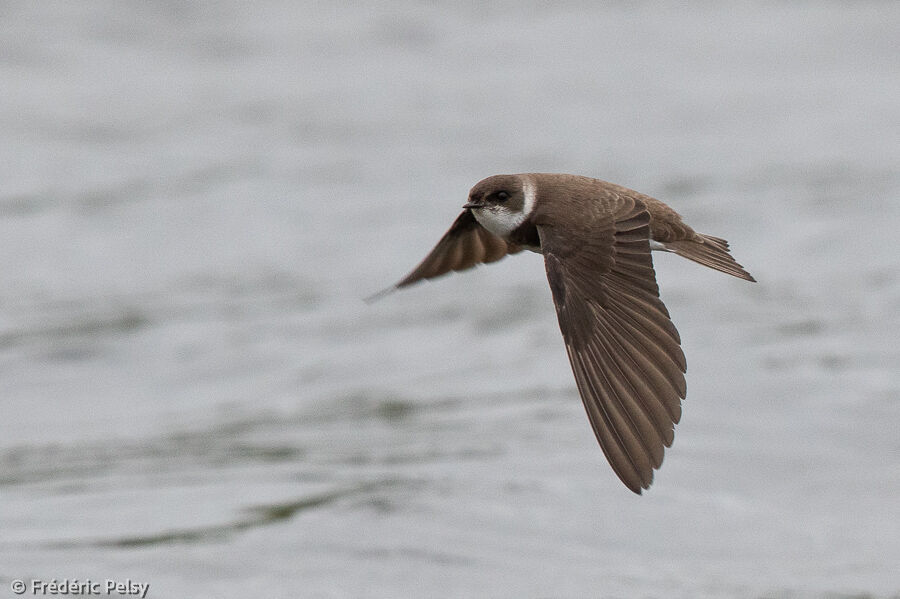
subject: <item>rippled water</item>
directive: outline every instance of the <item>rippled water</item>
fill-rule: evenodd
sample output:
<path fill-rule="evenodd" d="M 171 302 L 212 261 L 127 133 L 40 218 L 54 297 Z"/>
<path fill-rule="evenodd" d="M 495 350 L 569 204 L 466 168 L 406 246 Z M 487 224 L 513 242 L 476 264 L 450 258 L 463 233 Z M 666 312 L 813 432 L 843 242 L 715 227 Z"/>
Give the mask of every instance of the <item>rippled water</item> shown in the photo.
<path fill-rule="evenodd" d="M 105 578 L 150 583 L 148 597 L 847 597 L 900 596 L 900 367 L 900 251 L 900 78 L 896 77 L 900 5 L 889 2 L 717 5 L 555 3 L 468 5 L 309 3 L 44 3 L 0 5 L 0 581 Z M 569 171 L 620 182 L 670 202 L 698 230 L 725 237 L 760 283 L 751 285 L 667 255 L 655 256 L 662 294 L 682 335 L 690 370 L 683 420 L 652 489 L 638 498 L 617 481 L 593 438 L 572 380 L 539 256 L 522 256 L 395 294 L 369 306 L 360 299 L 396 280 L 419 260 L 455 217 L 470 185 L 490 173 Z"/>

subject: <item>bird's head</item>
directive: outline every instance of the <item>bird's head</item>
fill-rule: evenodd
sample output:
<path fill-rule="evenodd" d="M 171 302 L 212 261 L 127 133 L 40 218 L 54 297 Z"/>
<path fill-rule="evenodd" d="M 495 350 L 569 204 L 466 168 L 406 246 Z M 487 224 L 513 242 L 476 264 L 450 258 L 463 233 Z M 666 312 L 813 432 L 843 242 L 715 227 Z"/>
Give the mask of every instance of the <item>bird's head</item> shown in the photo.
<path fill-rule="evenodd" d="M 481 225 L 494 234 L 504 238 L 524 223 L 534 208 L 534 186 L 525 175 L 495 175 L 479 182 L 470 190 L 468 201 L 462 208 L 470 210 Z"/>

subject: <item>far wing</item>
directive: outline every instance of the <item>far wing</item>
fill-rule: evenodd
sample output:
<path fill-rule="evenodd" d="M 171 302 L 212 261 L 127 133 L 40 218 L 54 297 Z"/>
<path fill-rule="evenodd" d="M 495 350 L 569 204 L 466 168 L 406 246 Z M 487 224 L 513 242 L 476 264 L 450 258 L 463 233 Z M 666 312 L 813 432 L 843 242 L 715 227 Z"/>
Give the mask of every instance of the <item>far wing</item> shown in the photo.
<path fill-rule="evenodd" d="M 517 253 L 523 249 L 519 246 L 510 244 L 488 231 L 479 224 L 470 210 L 464 210 L 437 244 L 416 268 L 395 285 L 393 289 L 405 287 L 422 280 L 438 277 L 452 271 L 459 271 L 471 268 L 481 263 L 489 263 L 499 260 L 508 254 Z"/>

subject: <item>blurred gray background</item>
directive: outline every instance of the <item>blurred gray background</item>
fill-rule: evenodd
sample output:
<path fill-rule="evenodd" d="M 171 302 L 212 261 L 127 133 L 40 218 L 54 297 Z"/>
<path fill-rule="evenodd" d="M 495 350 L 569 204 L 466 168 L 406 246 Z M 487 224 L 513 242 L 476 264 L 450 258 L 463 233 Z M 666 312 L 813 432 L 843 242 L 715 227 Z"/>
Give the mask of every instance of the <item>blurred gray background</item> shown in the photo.
<path fill-rule="evenodd" d="M 331 3 L 259 2 L 2 2 L 0 17 L 0 597 L 15 579 L 130 579 L 151 584 L 148 597 L 672 597 L 783 598 L 900 596 L 900 257 L 896 236 L 900 221 L 900 2 L 623 3 Z M 567 171 L 615 181 L 665 200 L 698 230 L 730 239 L 735 255 L 760 281 L 755 286 L 667 255 L 655 256 L 661 292 L 681 333 L 689 365 L 683 421 L 652 488 L 639 498 L 618 482 L 596 445 L 572 380 L 539 255 L 519 256 L 392 295 L 371 306 L 360 299 L 405 275 L 450 225 L 472 184 L 491 173 Z"/>

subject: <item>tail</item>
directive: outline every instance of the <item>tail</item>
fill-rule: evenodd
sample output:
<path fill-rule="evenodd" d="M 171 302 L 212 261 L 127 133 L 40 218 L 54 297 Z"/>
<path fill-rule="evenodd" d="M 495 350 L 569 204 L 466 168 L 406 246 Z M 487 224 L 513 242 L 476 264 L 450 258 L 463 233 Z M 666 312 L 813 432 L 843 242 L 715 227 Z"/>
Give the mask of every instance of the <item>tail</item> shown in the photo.
<path fill-rule="evenodd" d="M 729 254 L 729 243 L 724 239 L 702 234 L 697 234 L 699 238 L 694 240 L 668 241 L 663 244 L 666 250 L 703 265 L 736 277 L 753 282 L 757 281 Z"/>

